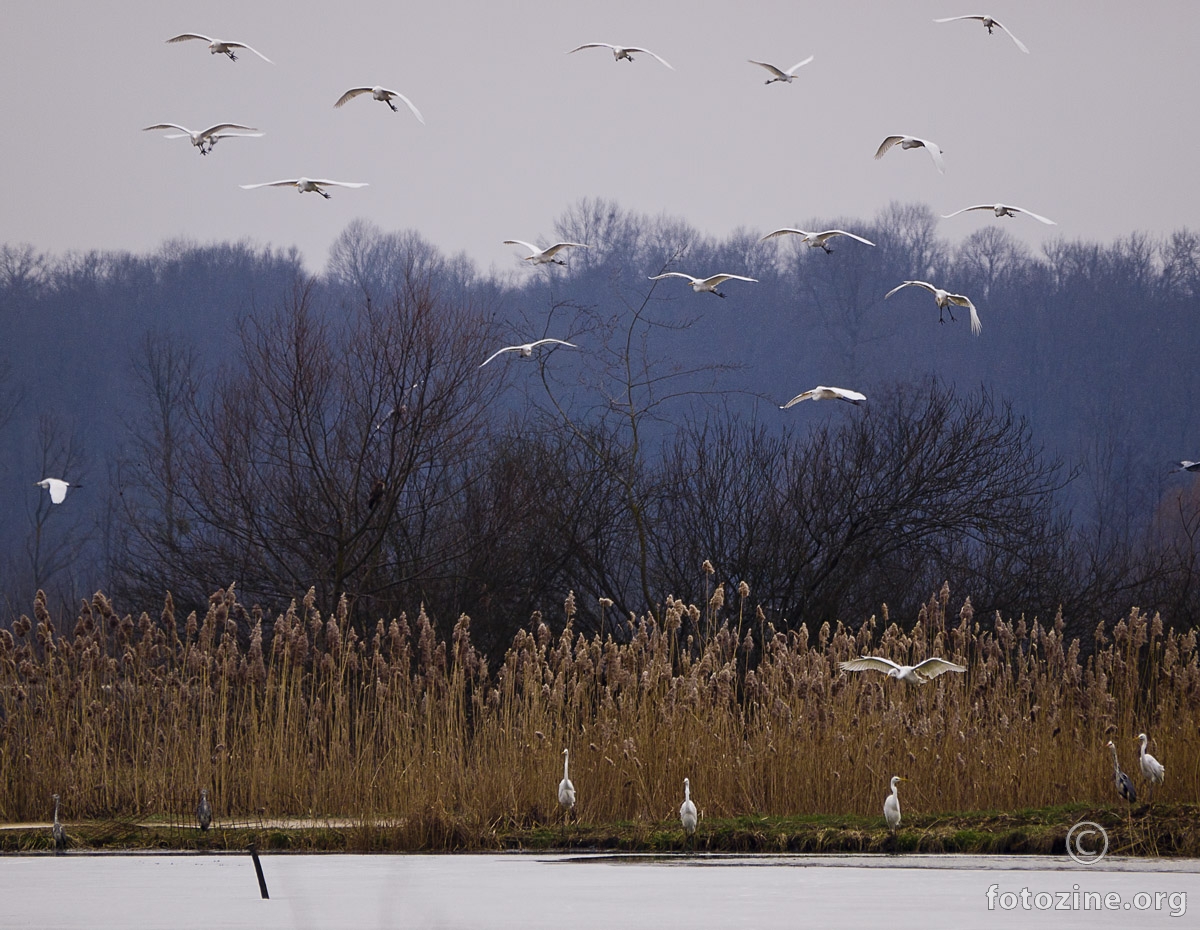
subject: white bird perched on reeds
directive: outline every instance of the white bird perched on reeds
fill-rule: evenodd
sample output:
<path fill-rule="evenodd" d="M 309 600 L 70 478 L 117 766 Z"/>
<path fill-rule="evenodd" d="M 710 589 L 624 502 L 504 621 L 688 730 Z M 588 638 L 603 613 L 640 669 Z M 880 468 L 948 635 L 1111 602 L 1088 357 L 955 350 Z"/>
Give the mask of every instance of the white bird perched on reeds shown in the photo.
<path fill-rule="evenodd" d="M 819 386 L 795 396 L 779 409 L 787 409 L 799 403 L 809 400 L 828 400 L 832 399 L 845 401 L 852 404 L 857 405 L 866 400 L 866 396 L 858 392 L 836 387 Z"/>
<path fill-rule="evenodd" d="M 898 827 L 901 821 L 901 814 L 898 796 L 898 784 L 908 779 L 898 776 L 893 776 L 890 781 L 891 792 L 886 798 L 884 804 L 884 816 L 890 830 L 894 832 Z"/>
<path fill-rule="evenodd" d="M 650 50 L 639 47 L 626 47 L 603 43 L 586 43 L 566 52 L 570 54 L 587 48 L 606 48 L 612 51 L 615 61 L 625 60 L 632 63 L 634 54 L 645 54 L 649 55 L 657 60 L 669 69 L 676 70 L 665 59 Z"/>
<path fill-rule="evenodd" d="M 576 790 L 569 776 L 569 749 L 564 748 L 563 753 L 564 762 L 563 777 L 558 786 L 558 802 L 568 814 L 576 804 Z"/>
<path fill-rule="evenodd" d="M 197 147 L 202 155 L 208 154 L 219 139 L 230 137 L 260 137 L 264 134 L 254 128 L 239 124 L 225 123 L 217 124 L 201 131 L 193 131 L 179 124 L 162 123 L 144 127 L 142 131 L 165 130 L 178 130 L 163 137 L 168 139 L 189 138 L 193 146 Z M 227 130 L 245 130 L 245 132 L 231 132 Z"/>
<path fill-rule="evenodd" d="M 392 101 L 397 98 L 404 103 L 421 123 L 425 123 L 423 116 L 411 100 L 401 93 L 377 85 L 372 87 L 357 87 L 347 90 L 337 101 L 334 105 L 335 109 L 341 107 L 348 101 L 360 95 L 370 94 L 374 100 L 386 103 L 393 112 L 398 112 L 398 108 Z"/>
<path fill-rule="evenodd" d="M 1165 774 L 1165 768 L 1155 757 L 1147 752 L 1148 735 L 1143 732 L 1136 737 L 1140 741 L 1139 760 L 1140 768 L 1144 779 L 1152 785 L 1157 785 L 1163 782 Z"/>
<path fill-rule="evenodd" d="M 246 49 L 269 63 L 273 63 L 270 59 L 252 47 L 242 42 L 227 40 L 219 40 L 202 34 L 190 33 L 184 33 L 165 40 L 169 43 L 176 43 L 191 40 L 200 40 L 208 43 L 208 47 L 211 54 L 224 54 L 234 61 L 238 60 L 234 49 Z"/>
<path fill-rule="evenodd" d="M 979 14 L 964 15 L 935 19 L 934 23 L 943 23 L 962 20 L 979 20 L 985 26 L 989 34 L 993 34 L 993 29 L 998 28 L 1007 34 L 1023 53 L 1029 54 L 1028 48 L 1009 30 L 991 16 Z"/>
<path fill-rule="evenodd" d="M 976 309 L 970 299 L 964 295 L 954 294 L 923 281 L 909 280 L 887 292 L 884 299 L 889 298 L 898 291 L 908 286 L 916 286 L 926 289 L 934 295 L 939 311 L 939 322 L 944 323 L 943 311 L 948 313 L 952 322 L 956 320 L 950 307 L 954 305 L 969 308 L 971 329 L 976 336 L 981 332 L 981 323 Z"/>
<path fill-rule="evenodd" d="M 699 278 L 680 272 L 668 272 L 663 274 L 650 277 L 649 280 L 656 281 L 671 277 L 677 277 L 687 280 L 695 293 L 709 292 L 723 298 L 725 294 L 717 290 L 718 286 L 728 280 L 735 280 L 753 283 L 758 283 L 757 279 L 734 274 L 719 274 L 704 278 Z"/>
<path fill-rule="evenodd" d="M 890 677 L 916 685 L 923 684 L 947 672 L 962 673 L 966 671 L 965 667 L 938 657 L 931 657 L 914 666 L 901 665 L 883 657 L 863 656 L 857 659 L 840 662 L 838 667 L 845 672 L 852 672 L 872 670 L 884 672 Z"/>
<path fill-rule="evenodd" d="M 795 78 L 799 69 L 813 61 L 815 56 L 811 55 L 809 57 L 785 70 L 779 68 L 769 63 L 755 60 L 748 60 L 748 62 L 766 69 L 773 76 L 763 83 L 768 84 L 775 82 L 782 82 L 791 83 Z"/>
<path fill-rule="evenodd" d="M 77 488 L 82 487 L 82 485 L 73 485 L 67 481 L 56 478 L 45 478 L 35 483 L 35 486 L 48 490 L 52 504 L 61 504 L 65 499 L 68 489 L 73 486 Z"/>
<path fill-rule="evenodd" d="M 929 152 L 939 173 L 944 173 L 943 151 L 937 143 L 916 137 L 896 134 L 887 136 L 879 147 L 874 157 L 879 160 L 888 150 L 897 145 L 904 149 L 923 147 Z"/>
<path fill-rule="evenodd" d="M 698 822 L 698 816 L 697 809 L 690 796 L 690 779 L 685 777 L 684 782 L 685 797 L 679 810 L 681 822 L 686 834 L 690 836 L 695 833 Z"/>
<path fill-rule="evenodd" d="M 833 253 L 827 244 L 829 239 L 839 236 L 845 236 L 869 246 L 874 246 L 874 243 L 861 236 L 840 229 L 812 232 L 794 228 L 781 228 L 764 235 L 759 241 L 765 241 L 769 239 L 789 235 L 796 235 L 801 237 L 801 242 L 812 248 L 821 248 L 828 254 Z"/>
<path fill-rule="evenodd" d="M 942 215 L 942 218 L 950 218 L 965 212 L 979 210 L 992 210 L 997 218 L 1004 217 L 1013 217 L 1018 214 L 1025 214 L 1046 225 L 1057 225 L 1055 221 L 1026 209 L 1019 207 L 1000 203 L 976 205 L 961 209 L 947 215 Z"/>
<path fill-rule="evenodd" d="M 52 796 L 55 804 L 51 831 L 56 853 L 57 854 L 64 850 L 67 844 L 67 836 L 65 828 L 59 819 L 60 797 L 57 793 Z"/>
<path fill-rule="evenodd" d="M 544 249 L 540 249 L 527 241 L 515 240 L 504 240 L 502 244 L 513 245 L 518 245 L 530 250 L 531 254 L 522 259 L 536 265 L 551 263 L 565 266 L 567 262 L 554 257 L 558 252 L 566 248 L 589 248 L 586 244 L 571 242 L 562 242 L 556 243 Z"/>
<path fill-rule="evenodd" d="M 264 187 L 278 187 L 291 186 L 296 188 L 299 193 L 314 192 L 319 194 L 326 199 L 330 199 L 331 195 L 322 188 L 329 186 L 333 186 L 358 189 L 369 185 L 367 182 L 346 182 L 324 179 L 310 179 L 302 178 L 238 185 L 243 189 L 254 189 Z"/>
<path fill-rule="evenodd" d="M 1117 755 L 1117 750 L 1112 740 L 1106 744 L 1112 752 L 1113 760 L 1113 775 L 1115 787 L 1119 795 L 1131 804 L 1137 801 L 1136 791 L 1130 778 L 1121 770 Z"/>
<path fill-rule="evenodd" d="M 517 352 L 523 358 L 531 357 L 534 349 L 545 344 L 554 344 L 577 348 L 577 346 L 561 339 L 551 338 L 544 338 L 536 341 L 519 345 L 505 347 L 495 352 L 478 367 L 483 367 L 502 354 L 509 352 Z"/>
<path fill-rule="evenodd" d="M 200 800 L 197 809 L 197 819 L 202 832 L 208 830 L 211 825 L 212 819 L 212 809 L 207 794 L 207 789 L 202 788 Z"/>

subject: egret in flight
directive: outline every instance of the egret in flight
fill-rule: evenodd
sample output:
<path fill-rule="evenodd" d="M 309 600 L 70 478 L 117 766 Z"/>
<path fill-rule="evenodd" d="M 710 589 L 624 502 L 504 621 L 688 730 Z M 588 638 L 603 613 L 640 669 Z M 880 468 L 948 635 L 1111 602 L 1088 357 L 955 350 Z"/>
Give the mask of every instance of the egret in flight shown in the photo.
<path fill-rule="evenodd" d="M 954 294 L 923 281 L 910 280 L 905 282 L 889 291 L 883 299 L 888 298 L 898 291 L 908 286 L 916 286 L 926 289 L 934 295 L 939 311 L 939 322 L 945 322 L 942 312 L 948 313 L 952 322 L 956 320 L 951 309 L 951 305 L 967 307 L 970 313 L 971 329 L 974 334 L 978 336 L 981 331 L 981 323 L 976 309 L 970 299 L 964 295 Z"/>
<path fill-rule="evenodd" d="M 398 112 L 398 107 L 392 102 L 395 98 L 401 100 L 421 123 L 425 123 L 423 116 L 411 100 L 401 93 L 377 85 L 372 87 L 356 87 L 348 90 L 334 103 L 335 108 L 341 107 L 348 101 L 362 94 L 370 94 L 374 100 L 381 101 L 387 104 L 393 112 Z"/>
<path fill-rule="evenodd" d="M 504 347 L 493 354 L 478 367 L 483 367 L 502 354 L 509 352 L 517 352 L 523 358 L 531 357 L 534 349 L 545 344 L 556 344 L 574 348 L 578 347 L 566 341 L 554 338 L 545 338 L 532 342 L 514 346 Z"/>
<path fill-rule="evenodd" d="M 806 391 L 794 397 L 779 409 L 787 409 L 799 403 L 809 400 L 826 400 L 833 399 L 845 401 L 857 406 L 867 399 L 865 395 L 855 391 L 835 387 L 817 386 L 816 388 Z"/>
<path fill-rule="evenodd" d="M 934 142 L 916 137 L 905 135 L 889 135 L 880 145 L 874 157 L 878 159 L 894 146 L 898 145 L 903 149 L 909 149 L 923 147 L 929 152 L 939 173 L 944 173 L 943 150 Z"/>
<path fill-rule="evenodd" d="M 80 485 L 71 485 L 71 483 L 57 478 L 45 478 L 40 481 L 35 483 L 35 486 L 48 490 L 52 504 L 61 504 L 65 499 L 69 487 L 83 487 Z"/>
<path fill-rule="evenodd" d="M 900 665 L 886 658 L 869 656 L 864 656 L 856 659 L 839 663 L 839 668 L 845 672 L 873 670 L 884 672 L 890 677 L 917 685 L 925 683 L 947 672 L 962 673 L 966 671 L 965 667 L 938 657 L 932 657 L 914 666 Z"/>
<path fill-rule="evenodd" d="M 523 240 L 504 240 L 502 244 L 518 245 L 530 250 L 531 254 L 522 259 L 536 265 L 551 263 L 565 266 L 566 262 L 553 256 L 563 249 L 572 247 L 589 248 L 586 244 L 571 242 L 560 242 L 543 249 Z"/>
<path fill-rule="evenodd" d="M 934 23 L 943 23 L 962 20 L 977 20 L 982 22 L 989 34 L 993 34 L 993 29 L 998 28 L 1009 36 L 1019 49 L 1025 54 L 1029 54 L 1028 48 L 1009 30 L 991 16 L 978 14 L 972 14 L 935 19 Z"/>
<path fill-rule="evenodd" d="M 243 48 L 253 53 L 268 63 L 273 63 L 270 59 L 247 44 L 235 41 L 215 39 L 201 34 L 186 33 L 172 37 L 165 41 L 169 43 L 176 43 L 191 40 L 198 40 L 207 42 L 211 54 L 223 54 L 229 57 L 231 61 L 237 61 L 237 56 L 234 50 Z"/>
<path fill-rule="evenodd" d="M 997 218 L 1004 217 L 1013 217 L 1018 214 L 1025 214 L 1046 225 L 1057 225 L 1055 221 L 1020 207 L 999 203 L 995 204 L 984 204 L 972 206 L 958 210 L 948 215 L 942 215 L 943 218 L 950 218 L 965 212 L 979 210 L 992 210 Z"/>
<path fill-rule="evenodd" d="M 701 279 L 679 272 L 669 272 L 656 276 L 652 276 L 648 280 L 656 281 L 671 277 L 677 277 L 687 280 L 695 293 L 709 292 L 723 298 L 725 294 L 717 290 L 718 286 L 728 280 L 736 280 L 754 283 L 758 283 L 757 279 L 733 274 L 719 274 Z"/>
<path fill-rule="evenodd" d="M 789 235 L 797 235 L 801 237 L 801 242 L 813 248 L 821 248 L 828 254 L 833 253 L 827 244 L 828 240 L 837 236 L 846 236 L 869 246 L 875 246 L 873 242 L 855 234 L 840 229 L 812 232 L 794 228 L 781 228 L 768 233 L 759 240 L 760 242 L 769 239 Z"/>
<path fill-rule="evenodd" d="M 239 124 L 225 123 L 217 124 L 202 131 L 193 131 L 179 124 L 161 123 L 142 128 L 143 131 L 164 130 L 170 129 L 178 132 L 170 133 L 164 138 L 172 139 L 188 137 L 192 145 L 198 148 L 202 155 L 208 154 L 219 139 L 230 137 L 260 137 L 264 134 L 254 128 Z M 228 130 L 246 130 L 246 132 L 228 132 Z"/>
<path fill-rule="evenodd" d="M 243 189 L 254 189 L 264 187 L 278 187 L 291 186 L 296 188 L 299 193 L 314 192 L 319 194 L 326 199 L 330 199 L 331 195 L 322 188 L 329 186 L 352 188 L 361 188 L 369 185 L 365 182 L 345 182 L 323 179 L 298 178 L 251 184 L 238 185 Z"/>
<path fill-rule="evenodd" d="M 639 47 L 625 47 L 604 43 L 586 43 L 566 52 L 570 54 L 588 48 L 606 48 L 612 51 L 615 61 L 625 60 L 632 63 L 634 54 L 645 54 L 649 55 L 657 60 L 669 69 L 676 70 L 665 59 L 650 50 Z"/>
<path fill-rule="evenodd" d="M 775 82 L 782 82 L 791 83 L 795 78 L 799 69 L 811 62 L 815 56 L 811 55 L 809 57 L 785 70 L 768 63 L 754 60 L 748 60 L 749 63 L 762 67 L 773 76 L 763 83 L 768 84 Z"/>

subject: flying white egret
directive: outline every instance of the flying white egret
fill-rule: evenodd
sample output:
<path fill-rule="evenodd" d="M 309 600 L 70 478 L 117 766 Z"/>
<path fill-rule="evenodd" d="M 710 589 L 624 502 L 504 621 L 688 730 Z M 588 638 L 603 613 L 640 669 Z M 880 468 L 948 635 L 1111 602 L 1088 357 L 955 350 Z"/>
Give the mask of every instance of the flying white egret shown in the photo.
<path fill-rule="evenodd" d="M 1046 225 L 1058 225 L 1055 221 L 1026 209 L 1019 207 L 1000 203 L 976 205 L 961 209 L 947 215 L 942 215 L 943 218 L 950 218 L 965 212 L 979 210 L 992 210 L 997 218 L 1004 217 L 1013 217 L 1017 214 L 1025 214 Z"/>
<path fill-rule="evenodd" d="M 219 139 L 233 136 L 254 137 L 260 137 L 264 134 L 254 128 L 239 124 L 225 123 L 217 124 L 201 131 L 193 131 L 179 124 L 167 123 L 161 123 L 145 127 L 141 131 L 165 130 L 170 129 L 179 131 L 168 134 L 164 138 L 172 139 L 188 137 L 193 146 L 197 147 L 202 155 L 208 154 Z M 237 133 L 227 132 L 227 130 L 244 130 L 247 132 Z"/>
<path fill-rule="evenodd" d="M 632 63 L 634 54 L 640 53 L 649 55 L 657 60 L 669 69 L 676 70 L 665 59 L 650 50 L 639 47 L 626 47 L 603 43 L 586 43 L 566 52 L 570 54 L 588 48 L 609 48 L 613 53 L 615 62 L 623 59 Z"/>
<path fill-rule="evenodd" d="M 709 292 L 723 298 L 727 295 L 717 290 L 718 286 L 728 280 L 736 280 L 754 283 L 758 283 L 757 279 L 733 274 L 719 274 L 704 278 L 699 278 L 679 272 L 668 272 L 657 276 L 652 276 L 648 280 L 656 281 L 671 277 L 677 277 L 687 280 L 695 293 Z"/>
<path fill-rule="evenodd" d="M 1119 795 L 1132 804 L 1137 800 L 1136 793 L 1132 781 L 1120 768 L 1116 748 L 1111 740 L 1106 744 L 1112 751 L 1114 772 L 1113 776 L 1116 789 Z"/>
<path fill-rule="evenodd" d="M 302 178 L 238 185 L 243 189 L 254 189 L 264 187 L 275 187 L 294 186 L 299 193 L 314 192 L 319 194 L 326 199 L 330 199 L 331 195 L 322 188 L 329 186 L 333 186 L 349 188 L 360 188 L 368 186 L 367 182 L 345 182 L 323 179 Z"/>
<path fill-rule="evenodd" d="M 765 62 L 754 60 L 748 60 L 749 63 L 757 65 L 765 69 L 773 76 L 764 83 L 768 85 L 774 82 L 782 82 L 791 83 L 795 78 L 799 69 L 811 62 L 815 56 L 811 55 L 809 57 L 787 69 L 783 70 L 771 64 Z"/>
<path fill-rule="evenodd" d="M 268 63 L 273 63 L 270 59 L 247 44 L 240 42 L 228 40 L 219 40 L 205 35 L 193 33 L 184 33 L 168 39 L 166 43 L 176 43 L 191 40 L 200 40 L 208 43 L 210 54 L 225 54 L 233 61 L 238 60 L 234 49 L 243 48 L 253 53 Z"/>
<path fill-rule="evenodd" d="M 893 776 L 890 781 L 891 792 L 886 798 L 884 804 L 884 816 L 890 830 L 894 832 L 900 823 L 901 819 L 901 814 L 898 796 L 898 784 L 908 779 L 898 776 Z"/>
<path fill-rule="evenodd" d="M 564 762 L 563 777 L 558 786 L 558 802 L 568 814 L 576 804 L 576 790 L 569 776 L 569 749 L 564 748 L 563 753 Z"/>
<path fill-rule="evenodd" d="M 197 818 L 201 831 L 207 831 L 211 825 L 212 819 L 212 809 L 207 796 L 207 789 L 202 787 L 200 801 L 197 808 Z"/>
<path fill-rule="evenodd" d="M 72 485 L 70 482 L 55 478 L 45 478 L 40 481 L 35 483 L 35 486 L 45 489 L 49 492 L 52 504 L 61 504 L 65 499 L 69 487 L 82 487 L 82 485 Z"/>
<path fill-rule="evenodd" d="M 818 386 L 794 397 L 779 409 L 787 409 L 799 403 L 809 400 L 828 400 L 832 399 L 841 400 L 857 405 L 866 400 L 866 396 L 858 392 L 836 387 Z"/>
<path fill-rule="evenodd" d="M 553 256 L 563 249 L 572 247 L 589 248 L 586 244 L 571 242 L 560 242 L 541 250 L 536 246 L 526 241 L 512 239 L 503 241 L 503 244 L 514 245 L 519 245 L 530 250 L 531 254 L 522 259 L 536 265 L 551 263 L 565 266 L 566 262 Z"/>
<path fill-rule="evenodd" d="M 411 100 L 401 93 L 377 85 L 372 87 L 356 87 L 348 90 L 334 103 L 335 108 L 341 107 L 348 101 L 362 94 L 370 94 L 374 100 L 385 102 L 393 112 L 398 112 L 398 109 L 392 101 L 397 98 L 401 100 L 421 123 L 425 123 L 423 116 Z"/>
<path fill-rule="evenodd" d="M 845 236 L 870 246 L 874 246 L 874 243 L 858 235 L 839 229 L 829 230 L 818 232 L 811 232 L 795 228 L 781 228 L 768 233 L 759 240 L 760 242 L 786 235 L 797 235 L 801 237 L 801 241 L 810 247 L 823 249 L 829 255 L 832 251 L 827 244 L 828 240 L 837 236 Z"/>
<path fill-rule="evenodd" d="M 869 656 L 864 656 L 856 659 L 839 663 L 839 668 L 845 672 L 875 670 L 883 672 L 892 677 L 912 684 L 919 685 L 932 680 L 942 674 L 948 672 L 962 673 L 966 671 L 965 667 L 938 657 L 931 657 L 914 666 L 900 665 L 886 658 Z"/>
<path fill-rule="evenodd" d="M 1181 471 L 1194 472 L 1200 471 L 1200 462 L 1185 460 L 1178 462 L 1177 467 L 1172 471 L 1179 472 Z"/>
<path fill-rule="evenodd" d="M 963 295 L 954 294 L 923 281 L 910 280 L 902 283 L 885 294 L 885 300 L 906 286 L 919 286 L 929 291 L 934 295 L 939 311 L 939 322 L 945 322 L 942 314 L 943 310 L 948 313 L 953 323 L 955 319 L 950 305 L 967 307 L 970 313 L 971 327 L 973 333 L 978 336 L 981 331 L 981 323 L 976 309 L 970 299 Z"/>
<path fill-rule="evenodd" d="M 690 836 L 695 833 L 698 821 L 698 816 L 697 809 L 690 796 L 690 778 L 684 778 L 685 798 L 679 810 L 681 821 L 686 834 Z"/>
<path fill-rule="evenodd" d="M 944 173 L 943 150 L 934 142 L 916 137 L 905 135 L 889 135 L 880 145 L 874 157 L 879 160 L 892 146 L 899 145 L 904 149 L 923 147 L 929 152 L 939 173 Z"/>
<path fill-rule="evenodd" d="M 1163 782 L 1165 774 L 1165 768 L 1155 757 L 1146 751 L 1148 740 L 1147 733 L 1140 733 L 1137 738 L 1140 742 L 1139 761 L 1143 778 L 1152 785 L 1157 785 Z"/>
<path fill-rule="evenodd" d="M 979 20 L 985 26 L 989 34 L 993 34 L 993 29 L 998 28 L 1007 34 L 1023 53 L 1029 54 L 1028 48 L 1009 30 L 991 16 L 978 14 L 972 14 L 935 19 L 934 23 L 943 23 L 962 20 Z"/>
<path fill-rule="evenodd" d="M 57 793 L 52 796 L 55 804 L 52 827 L 52 837 L 57 855 L 66 847 L 67 841 L 67 836 L 65 828 L 59 819 L 60 796 Z"/>
<path fill-rule="evenodd" d="M 563 340 L 554 338 L 544 338 L 533 342 L 519 345 L 505 347 L 492 354 L 486 361 L 479 366 L 481 368 L 502 354 L 509 352 L 518 352 L 522 358 L 531 357 L 534 349 L 545 344 L 557 344 L 577 349 L 577 346 Z"/>

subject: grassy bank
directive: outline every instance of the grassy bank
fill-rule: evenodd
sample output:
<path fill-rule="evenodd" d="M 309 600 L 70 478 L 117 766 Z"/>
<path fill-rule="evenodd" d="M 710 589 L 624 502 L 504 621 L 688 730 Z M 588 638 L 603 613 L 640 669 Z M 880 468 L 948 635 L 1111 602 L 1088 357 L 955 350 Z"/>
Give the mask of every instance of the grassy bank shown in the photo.
<path fill-rule="evenodd" d="M 253 843 L 265 851 L 314 852 L 466 852 L 579 850 L 663 853 L 691 851 L 739 853 L 880 853 L 1065 854 L 1065 838 L 1072 825 L 1086 819 L 1099 824 L 1109 833 L 1110 855 L 1200 857 L 1200 805 L 1157 804 L 1134 810 L 1131 818 L 1119 807 L 1097 809 L 1077 805 L 1011 813 L 990 812 L 907 815 L 895 836 L 883 826 L 881 817 L 813 815 L 793 817 L 745 817 L 703 820 L 693 842 L 686 841 L 677 821 L 514 825 L 500 823 L 485 831 L 476 831 L 467 823 L 446 821 L 417 830 L 403 822 L 268 822 L 251 825 L 218 823 L 206 834 L 194 827 L 148 822 L 93 821 L 69 825 L 70 851 L 121 851 L 178 850 L 202 852 L 243 851 Z M 0 829 L 0 853 L 53 850 L 48 826 Z"/>

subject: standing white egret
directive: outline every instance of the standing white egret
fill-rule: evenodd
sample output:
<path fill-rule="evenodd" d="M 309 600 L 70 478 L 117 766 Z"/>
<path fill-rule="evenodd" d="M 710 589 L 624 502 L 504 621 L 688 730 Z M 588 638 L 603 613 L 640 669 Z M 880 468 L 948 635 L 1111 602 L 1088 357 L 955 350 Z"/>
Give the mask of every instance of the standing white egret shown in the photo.
<path fill-rule="evenodd" d="M 407 106 L 420 123 L 425 124 L 423 116 L 411 100 L 401 93 L 377 85 L 372 87 L 356 87 L 348 90 L 334 103 L 335 108 L 341 107 L 349 100 L 363 94 L 370 94 L 374 100 L 385 102 L 393 112 L 398 112 L 398 109 L 392 101 L 398 98 Z"/>
<path fill-rule="evenodd" d="M 698 821 L 698 815 L 696 807 L 690 796 L 690 779 L 685 777 L 684 781 L 685 797 L 679 811 L 681 822 L 687 836 L 691 836 L 695 833 Z"/>
<path fill-rule="evenodd" d="M 46 489 L 49 493 L 52 504 L 61 504 L 65 499 L 68 489 L 73 486 L 79 489 L 83 485 L 73 485 L 69 482 L 56 478 L 45 478 L 40 481 L 36 482 L 34 486 Z"/>
<path fill-rule="evenodd" d="M 589 248 L 586 244 L 571 242 L 559 242 L 544 249 L 540 249 L 527 241 L 515 240 L 504 240 L 502 244 L 519 245 L 530 250 L 531 254 L 522 259 L 536 265 L 551 263 L 565 266 L 566 262 L 553 256 L 563 249 L 572 247 Z"/>
<path fill-rule="evenodd" d="M 563 753 L 564 762 L 563 777 L 558 786 L 558 801 L 568 816 L 576 802 L 576 789 L 569 777 L 569 749 L 564 748 Z"/>
<path fill-rule="evenodd" d="M 939 173 L 944 173 L 943 150 L 934 142 L 916 137 L 896 134 L 887 136 L 879 147 L 874 157 L 879 160 L 892 146 L 899 145 L 904 149 L 923 147 L 929 152 Z"/>
<path fill-rule="evenodd" d="M 799 69 L 813 61 L 815 56 L 811 55 L 809 57 L 785 70 L 765 62 L 754 60 L 748 60 L 748 62 L 766 69 L 773 76 L 763 83 L 768 84 L 775 82 L 782 82 L 791 83 L 795 78 Z"/>
<path fill-rule="evenodd" d="M 603 43 L 586 43 L 566 52 L 570 54 L 587 48 L 606 48 L 612 51 L 615 61 L 625 60 L 632 63 L 634 54 L 645 54 L 649 55 L 657 60 L 669 69 L 676 70 L 665 59 L 650 50 L 639 47 L 626 47 Z"/>
<path fill-rule="evenodd" d="M 500 355 L 509 352 L 517 352 L 523 358 L 531 357 L 534 349 L 545 344 L 554 344 L 577 348 L 577 346 L 566 341 L 554 338 L 544 338 L 525 344 L 505 347 L 495 352 L 478 367 L 482 368 Z"/>
<path fill-rule="evenodd" d="M 1137 800 L 1136 793 L 1132 781 L 1120 768 L 1115 744 L 1110 740 L 1106 745 L 1111 749 L 1113 758 L 1114 784 L 1119 795 L 1132 804 Z"/>
<path fill-rule="evenodd" d="M 759 242 L 786 235 L 799 235 L 803 243 L 813 248 L 821 248 L 828 254 L 833 253 L 827 244 L 828 240 L 837 236 L 845 236 L 870 246 L 874 246 L 874 243 L 858 235 L 839 229 L 829 230 L 818 232 L 811 232 L 795 228 L 781 228 L 764 235 Z"/>
<path fill-rule="evenodd" d="M 238 60 L 234 49 L 243 48 L 253 53 L 268 63 L 273 63 L 270 59 L 250 46 L 242 42 L 227 40 L 218 40 L 202 34 L 190 33 L 184 33 L 165 40 L 169 43 L 176 43 L 191 40 L 200 40 L 208 43 L 210 54 L 224 54 L 234 61 Z"/>
<path fill-rule="evenodd" d="M 979 20 L 985 26 L 989 34 L 993 34 L 993 29 L 998 28 L 1007 34 L 1023 53 L 1029 54 L 1028 48 L 1009 30 L 990 15 L 971 14 L 935 19 L 934 23 L 943 23 L 962 20 Z"/>
<path fill-rule="evenodd" d="M 817 386 L 816 388 L 806 391 L 794 397 L 779 409 L 787 409 L 799 403 L 809 400 L 824 400 L 833 399 L 845 401 L 857 406 L 867 399 L 865 395 L 855 391 L 835 387 Z"/>
<path fill-rule="evenodd" d="M 901 813 L 898 795 L 898 784 L 908 779 L 898 776 L 893 776 L 890 781 L 891 792 L 886 798 L 884 804 L 884 816 L 890 830 L 894 832 L 900 823 L 901 819 Z"/>
<path fill-rule="evenodd" d="M 1004 217 L 1013 217 L 1017 214 L 1025 214 L 1046 225 L 1057 225 L 1055 221 L 1026 209 L 1019 207 L 1000 203 L 976 205 L 961 209 L 947 215 L 942 215 L 942 218 L 950 218 L 965 212 L 979 210 L 992 210 L 997 218 Z"/>
<path fill-rule="evenodd" d="M 179 131 L 165 136 L 166 139 L 189 138 L 193 146 L 197 147 L 202 155 L 208 154 L 219 139 L 231 137 L 260 137 L 264 134 L 254 128 L 239 124 L 225 123 L 217 124 L 201 131 L 193 131 L 179 124 L 161 123 L 145 127 L 142 131 L 164 130 L 171 129 Z M 244 130 L 247 132 L 235 133 L 227 132 L 227 130 Z"/>
<path fill-rule="evenodd" d="M 1147 752 L 1148 735 L 1144 732 L 1139 734 L 1137 738 L 1140 742 L 1139 761 L 1143 778 L 1152 785 L 1162 784 L 1165 774 L 1165 768 L 1155 757 Z"/>
<path fill-rule="evenodd" d="M 970 299 L 964 295 L 954 294 L 923 281 L 909 280 L 894 288 L 884 295 L 885 300 L 906 286 L 917 286 L 928 290 L 935 296 L 935 300 L 939 309 L 939 322 L 944 323 L 943 311 L 949 314 L 950 320 L 954 322 L 955 318 L 950 307 L 952 305 L 968 307 L 970 314 L 970 323 L 972 332 L 977 336 L 981 331 L 981 323 L 976 309 Z"/>
<path fill-rule="evenodd" d="M 845 672 L 872 670 L 884 672 L 889 676 L 909 683 L 919 685 L 932 680 L 942 674 L 948 672 L 962 673 L 966 671 L 965 667 L 938 657 L 931 657 L 914 666 L 900 665 L 886 658 L 870 656 L 864 656 L 856 659 L 839 663 L 839 668 Z"/>
<path fill-rule="evenodd" d="M 669 272 L 656 276 L 652 276 L 648 280 L 656 281 L 671 277 L 677 277 L 687 280 L 695 293 L 709 292 L 723 298 L 725 294 L 717 290 L 718 286 L 727 280 L 736 280 L 754 283 L 758 283 L 757 279 L 733 274 L 718 274 L 703 279 L 679 272 Z"/>
<path fill-rule="evenodd" d="M 212 819 L 212 809 L 207 794 L 207 789 L 202 787 L 200 800 L 197 809 L 197 818 L 201 831 L 207 831 L 211 825 Z"/>
<path fill-rule="evenodd" d="M 60 797 L 57 793 L 52 796 L 55 803 L 52 827 L 52 837 L 57 854 L 65 849 L 67 842 L 67 835 L 64 827 L 59 819 Z"/>
<path fill-rule="evenodd" d="M 238 185 L 243 189 L 249 190 L 264 187 L 273 187 L 294 186 L 299 193 L 314 192 L 319 194 L 326 199 L 330 199 L 331 195 L 322 188 L 329 186 L 352 188 L 360 188 L 368 186 L 367 182 L 345 182 L 323 179 L 310 179 L 302 178 Z"/>

